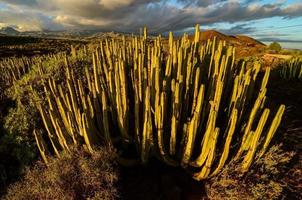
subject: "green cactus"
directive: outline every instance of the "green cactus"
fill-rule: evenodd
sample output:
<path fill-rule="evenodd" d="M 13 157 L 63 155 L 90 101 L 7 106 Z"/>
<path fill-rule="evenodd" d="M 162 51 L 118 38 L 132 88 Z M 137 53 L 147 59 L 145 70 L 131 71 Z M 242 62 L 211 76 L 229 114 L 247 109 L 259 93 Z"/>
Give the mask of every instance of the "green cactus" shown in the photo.
<path fill-rule="evenodd" d="M 294 57 L 284 63 L 281 64 L 279 72 L 281 78 L 287 80 L 302 80 L 302 58 L 300 57 Z"/>

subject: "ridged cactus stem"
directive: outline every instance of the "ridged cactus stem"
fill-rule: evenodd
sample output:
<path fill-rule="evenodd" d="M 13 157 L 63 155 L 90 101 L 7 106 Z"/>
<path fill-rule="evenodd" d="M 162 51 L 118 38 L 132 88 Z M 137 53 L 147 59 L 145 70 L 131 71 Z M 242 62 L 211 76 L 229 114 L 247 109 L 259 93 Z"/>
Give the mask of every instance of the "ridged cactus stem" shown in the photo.
<path fill-rule="evenodd" d="M 194 179 L 199 180 L 199 181 L 205 179 L 209 176 L 213 162 L 214 161 L 216 148 L 217 138 L 219 134 L 220 129 L 219 128 L 215 128 L 215 129 L 209 142 L 210 142 L 209 147 L 209 152 L 204 165 L 199 173 L 194 174 Z"/>
<path fill-rule="evenodd" d="M 263 146 L 259 154 L 259 157 L 262 157 L 267 149 L 269 144 L 281 122 L 283 114 L 284 114 L 285 109 L 285 105 L 281 105 L 278 110 L 277 113 L 274 118 L 272 122 L 268 132 Z"/>
<path fill-rule="evenodd" d="M 34 130 L 34 132 L 33 132 L 35 137 L 36 143 L 38 147 L 40 154 L 45 164 L 48 164 L 48 160 L 46 154 L 46 145 L 43 139 L 39 133 L 38 134 L 36 130 Z"/>
<path fill-rule="evenodd" d="M 201 85 L 198 96 L 197 101 L 197 102 L 193 117 L 188 123 L 187 134 L 186 133 L 187 141 L 184 147 L 184 154 L 182 160 L 182 165 L 187 165 L 191 158 L 195 142 L 195 139 L 200 121 L 201 114 L 204 101 L 204 85 Z"/>
<path fill-rule="evenodd" d="M 227 131 L 227 135 L 226 140 L 224 146 L 223 152 L 220 158 L 219 163 L 217 167 L 214 172 L 213 172 L 211 176 L 218 174 L 223 167 L 225 163 L 228 158 L 230 146 L 232 139 L 233 135 L 235 131 L 238 115 L 238 111 L 235 109 L 234 109 L 230 118 L 230 120 Z"/>
<path fill-rule="evenodd" d="M 261 135 L 263 129 L 265 125 L 270 112 L 270 110 L 269 109 L 265 109 L 261 117 L 255 132 L 254 132 L 251 140 L 251 144 L 250 145 L 247 153 L 244 158 L 243 162 L 242 167 L 243 172 L 246 172 L 249 168 L 251 164 L 256 151 L 259 139 Z"/>

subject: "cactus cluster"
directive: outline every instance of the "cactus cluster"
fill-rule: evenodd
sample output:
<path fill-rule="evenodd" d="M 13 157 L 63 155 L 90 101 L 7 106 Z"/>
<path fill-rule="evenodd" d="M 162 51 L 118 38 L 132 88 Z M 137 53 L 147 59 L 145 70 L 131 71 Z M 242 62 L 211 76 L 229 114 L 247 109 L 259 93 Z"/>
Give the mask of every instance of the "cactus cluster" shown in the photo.
<path fill-rule="evenodd" d="M 142 37 L 133 37 L 100 41 L 99 45 L 92 54 L 92 66 L 86 66 L 84 78 L 76 78 L 73 66 L 69 64 L 69 60 L 66 56 L 66 64 L 65 84 L 59 86 L 52 78 L 44 82 L 45 95 L 49 105 L 37 104 L 50 140 L 53 150 L 59 157 L 61 150 L 69 150 L 70 145 L 83 143 L 88 151 L 92 151 L 99 144 L 113 145 L 120 149 L 135 148 L 138 160 L 143 163 L 147 163 L 150 157 L 154 156 L 166 163 L 173 166 L 180 166 L 191 171 L 195 179 L 201 180 L 217 174 L 230 160 L 237 160 L 243 172 L 247 171 L 255 158 L 262 156 L 265 152 L 280 122 L 286 106 L 281 105 L 276 114 L 270 117 L 270 110 L 265 108 L 266 88 L 270 72 L 268 67 L 261 82 L 258 77 L 261 66 L 257 63 L 247 69 L 244 62 L 235 64 L 235 49 L 224 42 L 215 40 L 200 44 L 200 32 L 197 24 L 194 42 L 186 34 L 179 40 L 174 39 L 173 33 L 169 33 L 168 48 L 163 48 L 163 40 L 160 36 L 153 40 L 148 38 L 146 28 Z M 48 151 L 46 145 L 39 133 L 35 133 L 38 146 L 46 163 Z"/>
<path fill-rule="evenodd" d="M 25 57 L 15 58 L 17 57 L 6 58 L 0 61 L 0 77 L 1 87 L 10 87 L 16 83 L 17 81 L 23 79 L 25 74 L 32 73 L 36 70 L 38 71 L 43 70 L 39 68 L 44 68 L 46 67 L 42 65 L 45 65 L 47 61 L 63 59 L 65 58 L 62 56 L 66 54 L 60 53 L 56 54 L 53 54 L 40 56 L 32 57 Z"/>
<path fill-rule="evenodd" d="M 281 66 L 280 73 L 281 78 L 285 79 L 286 80 L 302 80 L 302 58 L 298 57 L 294 57 L 287 61 Z"/>
<path fill-rule="evenodd" d="M 9 86 L 13 84 L 14 81 L 18 80 L 25 74 L 29 71 L 31 67 L 34 63 L 34 59 L 32 59 L 27 57 L 23 57 L 21 58 L 11 58 L 5 59 L 0 62 L 0 74 L 1 72 L 0 80 L 2 83 Z"/>

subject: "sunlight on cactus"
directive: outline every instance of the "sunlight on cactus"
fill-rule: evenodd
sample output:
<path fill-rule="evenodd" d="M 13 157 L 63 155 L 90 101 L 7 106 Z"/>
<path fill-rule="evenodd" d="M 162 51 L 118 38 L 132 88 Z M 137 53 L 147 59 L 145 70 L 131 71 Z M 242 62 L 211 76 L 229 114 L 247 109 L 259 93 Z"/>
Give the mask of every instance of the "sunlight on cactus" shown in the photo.
<path fill-rule="evenodd" d="M 243 62 L 235 63 L 235 48 L 215 39 L 204 44 L 200 43 L 199 25 L 197 24 L 194 41 L 190 40 L 186 34 L 179 40 L 174 39 L 173 34 L 169 32 L 168 47 L 164 48 L 163 40 L 160 36 L 153 40 L 147 37 L 147 31 L 145 27 L 143 37 L 131 37 L 101 41 L 99 46 L 92 52 L 93 65 L 85 68 L 85 76 L 82 80 L 75 77 L 75 70 L 69 62 L 70 57 L 66 57 L 65 84 L 60 86 L 51 78 L 44 82 L 44 90 L 48 103 L 48 107 L 43 106 L 37 101 L 37 106 L 42 117 L 53 150 L 59 157 L 62 150 L 68 151 L 71 145 L 84 144 L 87 150 L 92 152 L 96 146 L 104 143 L 125 151 L 132 146 L 136 148 L 136 159 L 143 163 L 147 163 L 150 157 L 155 157 L 172 166 L 180 166 L 190 171 L 195 179 L 202 180 L 219 173 L 227 163 L 233 160 L 240 161 L 242 172 L 246 172 L 256 158 L 263 156 L 281 121 L 286 106 L 282 105 L 275 115 L 265 106 L 267 86 L 271 69 L 266 69 L 262 80 L 259 80 L 260 64 L 256 63 L 248 69 Z M 44 161 L 47 162 L 48 149 L 40 133 L 35 133 L 38 146 Z M 77 59 L 77 53 L 74 49 L 71 57 Z"/>

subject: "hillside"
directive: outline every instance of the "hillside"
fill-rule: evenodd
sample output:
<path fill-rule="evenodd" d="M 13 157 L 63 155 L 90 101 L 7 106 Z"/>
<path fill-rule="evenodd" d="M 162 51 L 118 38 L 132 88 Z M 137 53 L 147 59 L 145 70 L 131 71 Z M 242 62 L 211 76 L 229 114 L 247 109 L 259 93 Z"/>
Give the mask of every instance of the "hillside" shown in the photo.
<path fill-rule="evenodd" d="M 226 35 L 217 31 L 213 30 L 208 30 L 206 31 L 202 31 L 201 34 L 201 40 L 204 41 L 208 40 L 209 39 L 213 40 L 215 36 L 218 40 L 229 40 L 230 38 Z"/>
<path fill-rule="evenodd" d="M 248 36 L 242 35 L 238 35 L 234 37 L 236 37 L 236 38 L 243 42 L 244 42 L 249 46 L 254 46 L 252 45 L 258 46 L 256 45 L 265 46 L 265 44 L 255 39 Z"/>
<path fill-rule="evenodd" d="M 227 35 L 222 33 L 215 30 L 205 30 L 207 31 L 202 31 L 200 36 L 200 40 L 204 43 L 210 39 L 210 40 L 214 40 L 215 36 L 218 41 L 226 41 L 227 44 L 236 47 L 236 58 L 240 58 L 247 57 L 251 55 L 257 55 L 262 54 L 266 45 L 259 41 L 255 39 L 245 35 Z M 189 35 L 189 39 L 194 40 L 194 33 L 193 35 Z"/>
<path fill-rule="evenodd" d="M 11 36 L 5 35 L 0 33 L 0 59 L 13 56 L 19 57 L 26 56 L 31 57 L 29 56 L 41 55 L 60 52 L 65 51 L 69 51 L 71 45 L 78 45 L 85 44 L 85 41 L 76 40 L 68 39 L 70 38 L 64 39 L 46 38 L 42 38 L 26 36 Z"/>
<path fill-rule="evenodd" d="M 223 40 L 232 45 L 238 47 L 238 46 L 255 47 L 263 47 L 266 45 L 261 42 L 255 39 L 248 36 L 242 35 L 227 35 L 219 32 L 215 30 L 207 30 L 201 32 L 201 36 L 200 40 L 204 42 L 205 42 L 209 39 L 212 40 L 216 37 L 217 40 Z M 194 36 L 192 35 L 189 36 L 190 39 L 194 39 Z"/>
<path fill-rule="evenodd" d="M 20 32 L 11 27 L 2 27 L 4 28 L 0 28 L 0 34 L 7 35 L 19 35 Z"/>
<path fill-rule="evenodd" d="M 237 50 L 236 49 L 237 58 L 253 55 L 260 53 L 266 45 L 255 39 L 245 35 L 227 35 L 219 32 L 215 30 L 208 30 L 201 32 L 201 36 L 200 40 L 205 43 L 208 39 L 213 40 L 215 36 L 217 40 L 220 40 L 225 41 L 230 45 L 234 46 Z M 190 35 L 189 37 L 190 39 L 194 39 L 194 35 Z"/>

